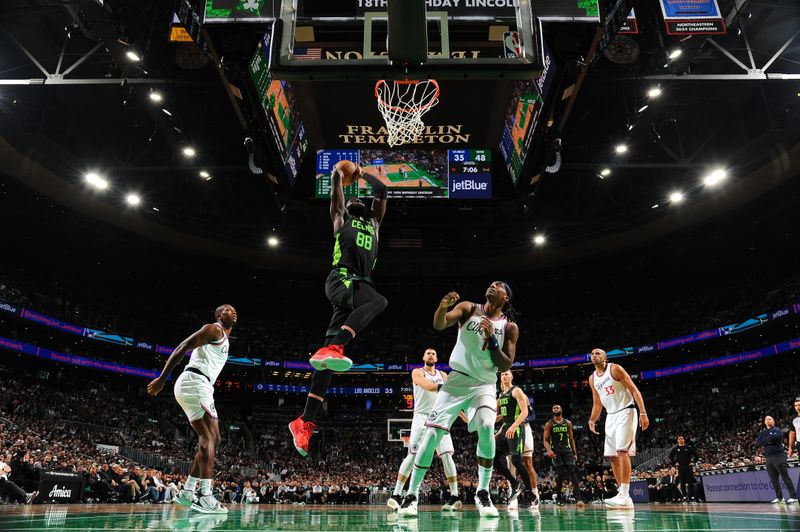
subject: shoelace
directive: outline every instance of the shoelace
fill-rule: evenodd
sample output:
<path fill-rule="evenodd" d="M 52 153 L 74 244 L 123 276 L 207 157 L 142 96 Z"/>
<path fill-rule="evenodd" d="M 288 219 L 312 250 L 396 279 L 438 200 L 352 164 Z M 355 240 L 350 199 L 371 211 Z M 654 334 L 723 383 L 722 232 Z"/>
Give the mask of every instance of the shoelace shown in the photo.
<path fill-rule="evenodd" d="M 487 491 L 482 491 L 477 494 L 477 495 L 481 504 L 484 506 L 490 506 L 491 502 Z"/>

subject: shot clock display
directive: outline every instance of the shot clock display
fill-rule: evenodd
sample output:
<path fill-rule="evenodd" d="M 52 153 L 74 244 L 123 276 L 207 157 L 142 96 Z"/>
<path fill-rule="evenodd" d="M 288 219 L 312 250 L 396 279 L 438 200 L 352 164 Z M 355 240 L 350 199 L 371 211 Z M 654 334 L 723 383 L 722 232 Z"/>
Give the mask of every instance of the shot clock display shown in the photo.
<path fill-rule="evenodd" d="M 341 160 L 350 160 L 361 165 L 364 170 L 380 179 L 387 185 L 390 197 L 430 198 L 487 199 L 492 197 L 491 150 L 485 149 L 442 150 L 418 149 L 353 149 L 349 150 L 319 150 L 317 154 L 316 177 L 316 198 L 326 198 L 330 196 L 330 177 L 334 165 Z M 371 196 L 371 189 L 365 181 L 360 181 L 344 188 L 345 195 Z"/>

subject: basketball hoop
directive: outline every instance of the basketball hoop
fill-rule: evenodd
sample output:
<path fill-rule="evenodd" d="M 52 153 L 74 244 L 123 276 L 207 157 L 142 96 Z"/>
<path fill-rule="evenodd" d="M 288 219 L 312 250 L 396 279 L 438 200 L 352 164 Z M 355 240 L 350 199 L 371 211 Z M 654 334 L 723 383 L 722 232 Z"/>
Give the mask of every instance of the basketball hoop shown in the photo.
<path fill-rule="evenodd" d="M 375 93 L 378 103 L 378 107 L 386 123 L 388 134 L 388 143 L 391 147 L 411 143 L 425 131 L 425 125 L 422 120 L 422 116 L 437 104 L 440 91 L 438 83 L 434 80 L 403 80 L 393 81 L 379 80 L 375 87 Z"/>

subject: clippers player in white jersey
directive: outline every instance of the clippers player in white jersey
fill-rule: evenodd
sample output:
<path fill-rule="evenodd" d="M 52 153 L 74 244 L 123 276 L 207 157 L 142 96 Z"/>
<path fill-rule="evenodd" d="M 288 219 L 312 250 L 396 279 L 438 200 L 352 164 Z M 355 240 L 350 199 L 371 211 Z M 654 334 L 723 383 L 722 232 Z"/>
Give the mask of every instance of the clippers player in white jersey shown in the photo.
<path fill-rule="evenodd" d="M 636 454 L 635 439 L 638 425 L 644 430 L 648 428 L 649 422 L 642 395 L 625 370 L 617 364 L 608 363 L 605 350 L 595 348 L 591 351 L 591 359 L 596 369 L 589 378 L 589 383 L 593 396 L 593 405 L 588 425 L 593 433 L 598 434 L 595 425 L 604 407 L 606 411 L 604 455 L 609 458 L 615 479 L 619 487 L 618 494 L 614 497 L 604 501 L 608 508 L 625 509 L 633 509 L 633 503 L 629 495 L 631 468 L 630 457 Z M 635 407 L 639 409 L 638 416 Z"/>
<path fill-rule="evenodd" d="M 447 380 L 447 374 L 436 369 L 435 365 L 438 360 L 436 350 L 429 348 L 424 351 L 423 357 L 424 367 L 413 369 L 412 374 L 414 401 L 414 412 L 409 441 L 409 450 L 399 469 L 395 487 L 392 495 L 387 502 L 388 506 L 394 510 L 398 510 L 402 501 L 401 495 L 403 487 L 411 472 L 418 449 L 425 431 L 425 423 L 434 406 L 439 391 L 444 385 Z M 462 503 L 458 494 L 457 470 L 453 458 L 454 449 L 451 437 L 448 432 L 443 437 L 435 451 L 441 460 L 450 491 L 450 496 L 448 500 L 442 507 L 442 511 L 453 511 L 461 509 Z"/>
<path fill-rule="evenodd" d="M 457 340 L 449 359 L 452 371 L 437 397 L 436 402 L 425 424 L 427 428 L 416 456 L 408 493 L 399 511 L 399 515 L 416 516 L 419 488 L 432 461 L 434 451 L 461 412 L 465 412 L 469 431 L 478 433 L 477 459 L 478 463 L 478 483 L 475 502 L 481 516 L 498 517 L 498 512 L 488 495 L 495 453 L 494 427 L 496 415 L 496 403 L 495 390 L 498 372 L 510 369 L 514 360 L 519 330 L 513 319 L 512 292 L 505 282 L 495 281 L 487 288 L 485 304 L 480 305 L 466 301 L 454 305 L 461 297 L 452 291 L 442 299 L 434 315 L 433 326 L 438 331 L 454 325 L 459 325 Z"/>
<path fill-rule="evenodd" d="M 796 397 L 793 403 L 793 407 L 797 415 L 792 421 L 792 426 L 789 433 L 789 446 L 787 452 L 787 457 L 790 461 L 797 450 L 795 448 L 798 443 L 797 435 L 800 434 L 800 397 Z"/>
<path fill-rule="evenodd" d="M 168 359 L 160 376 L 148 384 L 147 392 L 155 397 L 163 388 L 169 375 L 182 360 L 187 352 L 191 352 L 191 357 L 183 372 L 175 381 L 174 392 L 176 400 L 184 411 L 198 437 L 198 447 L 188 479 L 175 501 L 202 513 L 228 513 L 226 509 L 212 495 L 213 467 L 216 449 L 221 440 L 217 414 L 214 404 L 213 387 L 228 358 L 229 348 L 229 335 L 237 320 L 236 310 L 230 305 L 225 304 L 217 308 L 214 315 L 216 322 L 205 325 L 178 345 Z M 200 497 L 194 495 L 199 483 Z"/>

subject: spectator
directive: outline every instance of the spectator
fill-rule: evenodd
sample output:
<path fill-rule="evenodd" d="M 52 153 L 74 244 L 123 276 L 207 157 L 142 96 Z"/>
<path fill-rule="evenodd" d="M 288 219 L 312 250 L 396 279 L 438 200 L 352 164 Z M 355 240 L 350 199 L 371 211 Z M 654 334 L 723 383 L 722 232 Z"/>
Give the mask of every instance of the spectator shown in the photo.
<path fill-rule="evenodd" d="M 784 502 L 791 503 L 797 503 L 797 496 L 794 484 L 790 478 L 788 471 L 787 458 L 783 443 L 783 434 L 781 430 L 775 426 L 774 419 L 769 415 L 764 418 L 764 424 L 766 428 L 759 433 L 757 440 L 757 444 L 764 448 L 764 453 L 766 460 L 766 466 L 776 497 L 771 503 L 783 503 L 784 501 L 779 478 L 783 479 L 790 498 Z"/>

